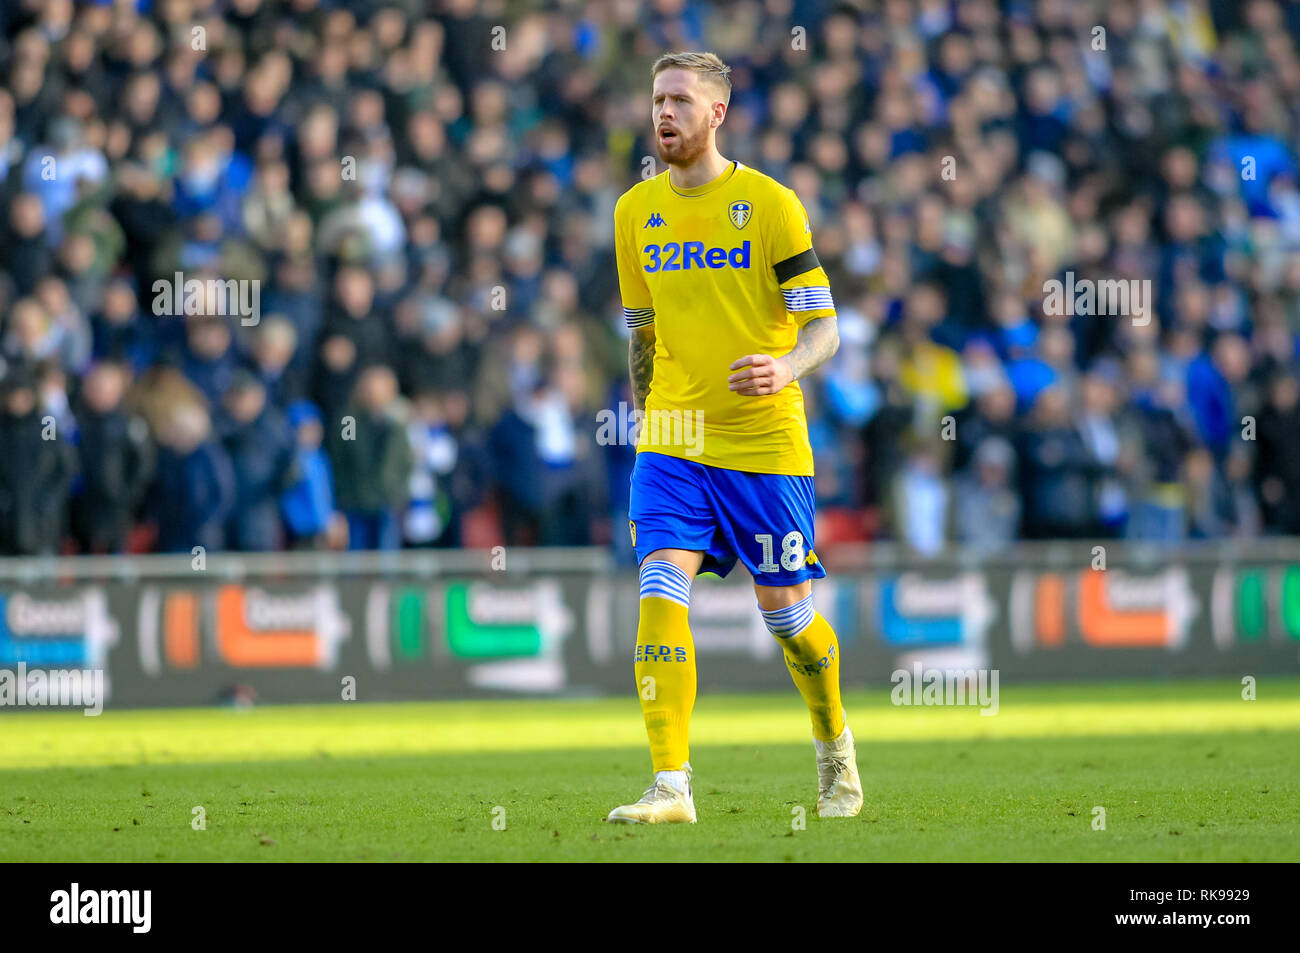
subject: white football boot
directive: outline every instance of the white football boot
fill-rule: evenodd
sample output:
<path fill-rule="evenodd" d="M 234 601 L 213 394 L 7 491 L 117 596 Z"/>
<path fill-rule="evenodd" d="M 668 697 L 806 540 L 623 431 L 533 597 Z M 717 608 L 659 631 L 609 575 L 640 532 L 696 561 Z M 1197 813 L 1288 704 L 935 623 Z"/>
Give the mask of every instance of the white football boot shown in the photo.
<path fill-rule="evenodd" d="M 655 823 L 696 823 L 696 814 L 690 781 L 692 772 L 690 764 L 686 761 L 682 769 L 687 779 L 683 790 L 657 775 L 655 781 L 636 803 L 616 807 L 606 818 L 607 822 L 620 824 Z"/>
<path fill-rule="evenodd" d="M 856 762 L 856 751 L 852 733 L 846 725 L 840 736 L 830 743 L 815 739 L 819 785 L 817 812 L 820 817 L 852 817 L 858 815 L 863 803 L 863 793 Z"/>

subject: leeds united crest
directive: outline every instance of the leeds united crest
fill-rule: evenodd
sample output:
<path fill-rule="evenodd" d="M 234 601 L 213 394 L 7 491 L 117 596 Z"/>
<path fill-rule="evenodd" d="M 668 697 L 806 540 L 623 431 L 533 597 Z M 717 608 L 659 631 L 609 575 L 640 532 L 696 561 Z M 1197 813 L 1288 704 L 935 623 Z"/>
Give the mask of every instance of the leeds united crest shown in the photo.
<path fill-rule="evenodd" d="M 743 229 L 751 218 L 752 212 L 752 204 L 747 201 L 736 201 L 731 204 L 728 209 L 729 217 L 733 225 L 739 229 Z"/>

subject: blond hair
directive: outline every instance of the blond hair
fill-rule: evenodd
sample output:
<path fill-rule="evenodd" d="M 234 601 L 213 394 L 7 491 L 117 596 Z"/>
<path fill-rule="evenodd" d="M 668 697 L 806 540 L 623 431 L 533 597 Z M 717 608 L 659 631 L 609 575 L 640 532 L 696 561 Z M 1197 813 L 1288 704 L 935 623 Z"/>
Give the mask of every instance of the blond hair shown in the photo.
<path fill-rule="evenodd" d="M 660 56 L 655 62 L 652 68 L 652 81 L 662 71 L 673 68 L 687 70 L 699 74 L 721 92 L 720 100 L 725 104 L 729 104 L 732 86 L 729 76 L 731 69 L 718 56 L 711 52 L 672 52 Z"/>

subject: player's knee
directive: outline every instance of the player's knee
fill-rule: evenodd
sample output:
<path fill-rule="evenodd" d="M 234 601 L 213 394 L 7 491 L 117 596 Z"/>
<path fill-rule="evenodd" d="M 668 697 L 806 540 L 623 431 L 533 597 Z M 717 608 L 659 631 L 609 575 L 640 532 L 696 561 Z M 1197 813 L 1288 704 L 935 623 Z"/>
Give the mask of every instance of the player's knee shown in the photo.
<path fill-rule="evenodd" d="M 642 560 L 641 567 L 654 562 L 666 562 L 682 570 L 688 578 L 693 579 L 700 569 L 705 555 L 702 551 L 698 551 L 668 548 L 661 548 L 651 552 Z"/>
<path fill-rule="evenodd" d="M 762 586 L 755 584 L 754 589 L 760 609 L 764 611 L 783 609 L 803 600 L 812 594 L 812 584 L 810 579 L 788 586 Z"/>
<path fill-rule="evenodd" d="M 760 603 L 761 614 L 770 633 L 779 640 L 792 638 L 806 629 L 813 621 L 815 614 L 811 592 L 793 604 L 771 609 L 764 609 Z"/>

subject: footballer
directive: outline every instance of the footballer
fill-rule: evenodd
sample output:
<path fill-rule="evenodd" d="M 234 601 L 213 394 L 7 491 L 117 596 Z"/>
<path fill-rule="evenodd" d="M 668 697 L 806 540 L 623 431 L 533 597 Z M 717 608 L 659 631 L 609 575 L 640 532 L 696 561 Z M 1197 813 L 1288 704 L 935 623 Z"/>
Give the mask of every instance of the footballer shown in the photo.
<path fill-rule="evenodd" d="M 814 606 L 811 580 L 826 576 L 814 550 L 814 467 L 799 381 L 830 358 L 839 346 L 836 315 L 828 279 L 813 250 L 807 214 L 795 193 L 766 175 L 720 155 L 715 140 L 730 100 L 730 68 L 712 53 L 679 52 L 662 55 L 653 66 L 652 119 L 658 155 L 669 169 L 623 193 L 615 208 L 616 254 L 624 317 L 630 332 L 629 367 L 635 404 L 642 418 L 630 488 L 629 530 L 639 563 L 640 603 L 634 669 L 655 774 L 653 783 L 637 802 L 614 808 L 605 820 L 620 823 L 695 823 L 688 729 L 696 695 L 696 659 L 687 617 L 693 580 L 700 571 L 726 576 L 739 560 L 752 576 L 758 607 L 810 712 L 819 783 L 817 810 L 821 817 L 855 817 L 863 800 L 852 733 L 846 725 L 839 687 L 840 654 L 834 630 Z M 699 432 L 689 442 L 660 421 L 691 422 Z"/>

